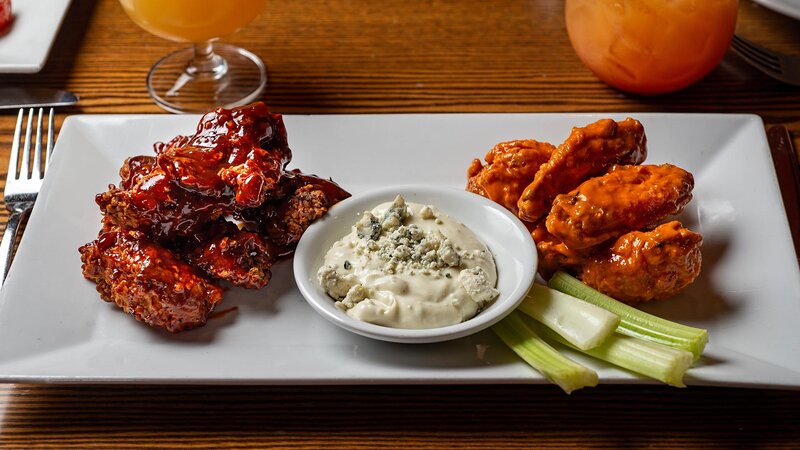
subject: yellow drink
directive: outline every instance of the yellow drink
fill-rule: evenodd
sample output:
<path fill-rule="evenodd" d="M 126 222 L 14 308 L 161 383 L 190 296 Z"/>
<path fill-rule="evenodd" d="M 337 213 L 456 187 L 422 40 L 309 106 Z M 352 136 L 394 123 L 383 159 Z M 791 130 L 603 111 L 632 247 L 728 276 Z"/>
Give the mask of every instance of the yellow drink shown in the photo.
<path fill-rule="evenodd" d="M 571 42 L 579 58 L 603 81 L 622 90 L 647 94 L 671 92 L 686 87 L 703 77 L 715 67 L 725 54 L 734 31 L 737 14 L 737 0 L 567 0 L 565 6 L 566 23 Z"/>
<path fill-rule="evenodd" d="M 251 22 L 264 7 L 266 0 L 120 0 L 121 5 L 132 20 L 143 29 L 162 38 L 178 42 L 198 43 L 231 34 Z"/>

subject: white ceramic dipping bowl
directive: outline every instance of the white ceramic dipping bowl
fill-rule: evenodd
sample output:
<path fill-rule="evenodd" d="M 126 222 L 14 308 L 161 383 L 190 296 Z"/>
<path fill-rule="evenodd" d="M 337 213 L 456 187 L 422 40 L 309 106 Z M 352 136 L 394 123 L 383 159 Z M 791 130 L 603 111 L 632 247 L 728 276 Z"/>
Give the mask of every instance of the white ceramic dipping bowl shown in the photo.
<path fill-rule="evenodd" d="M 293 265 L 296 282 L 301 292 L 310 305 L 327 320 L 343 328 L 360 335 L 380 340 L 403 343 L 430 343 L 460 338 L 485 329 L 502 319 L 519 305 L 533 283 L 537 264 L 537 252 L 530 234 L 520 220 L 504 208 L 490 200 L 461 189 L 439 186 L 406 185 L 384 188 L 353 196 L 332 207 L 326 216 L 312 224 L 304 233 L 295 252 Z M 400 329 L 371 324 L 354 319 L 338 308 L 317 281 L 317 271 L 323 264 L 323 258 L 334 242 L 348 234 L 363 212 L 371 210 L 380 203 L 393 201 L 397 195 L 402 195 L 406 201 L 434 206 L 444 213 L 467 226 L 485 243 L 494 257 L 497 269 L 499 297 L 476 316 L 462 323 L 437 328 L 421 329 Z"/>

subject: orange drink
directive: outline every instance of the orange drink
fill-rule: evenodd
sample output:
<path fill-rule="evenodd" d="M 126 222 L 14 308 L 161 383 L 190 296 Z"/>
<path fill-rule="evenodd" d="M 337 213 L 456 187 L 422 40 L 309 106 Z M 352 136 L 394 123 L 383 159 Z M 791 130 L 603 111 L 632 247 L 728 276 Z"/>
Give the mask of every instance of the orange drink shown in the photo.
<path fill-rule="evenodd" d="M 148 92 L 157 105 L 170 112 L 205 112 L 220 106 L 231 108 L 253 101 L 261 94 L 267 83 L 266 67 L 261 59 L 255 54 L 237 46 L 218 43 L 216 39 L 233 33 L 250 23 L 265 6 L 266 0 L 119 0 L 122 7 L 132 21 L 149 33 L 171 41 L 191 43 L 191 47 L 173 52 L 163 57 L 154 64 L 147 76 Z"/>
<path fill-rule="evenodd" d="M 604 82 L 625 91 L 644 94 L 657 94 L 675 91 L 688 86 L 706 75 L 720 62 L 729 45 L 735 28 L 738 0 L 565 0 L 565 17 L 570 40 L 579 58 Z"/>
<path fill-rule="evenodd" d="M 264 7 L 266 0 L 119 0 L 128 15 L 137 25 L 155 35 L 172 41 L 197 43 L 232 34 L 252 21 Z"/>

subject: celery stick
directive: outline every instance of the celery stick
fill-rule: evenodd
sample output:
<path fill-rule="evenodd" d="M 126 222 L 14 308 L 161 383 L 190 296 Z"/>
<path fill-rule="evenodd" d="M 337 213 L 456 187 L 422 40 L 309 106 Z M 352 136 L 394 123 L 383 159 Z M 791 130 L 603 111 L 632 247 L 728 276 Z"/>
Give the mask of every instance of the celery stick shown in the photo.
<path fill-rule="evenodd" d="M 620 322 L 619 316 L 595 305 L 539 284 L 535 284 L 517 309 L 544 324 L 581 350 L 586 350 L 597 346 L 613 333 Z"/>
<path fill-rule="evenodd" d="M 617 329 L 619 333 L 691 352 L 696 360 L 700 357 L 708 340 L 707 330 L 683 325 L 654 316 L 622 303 L 591 288 L 572 276 L 562 272 L 557 272 L 548 283 L 550 287 L 604 308 L 620 316 L 621 321 Z"/>
<path fill-rule="evenodd" d="M 520 314 L 515 311 L 499 322 L 492 326 L 492 330 L 499 336 L 504 343 L 529 364 L 543 374 L 547 379 L 561 387 L 568 394 L 577 389 L 587 386 L 597 386 L 598 378 L 596 372 L 565 357 L 545 342 L 529 327 L 524 322 Z"/>
<path fill-rule="evenodd" d="M 693 354 L 687 351 L 615 333 L 599 346 L 582 352 L 596 358 L 663 382 L 671 386 L 684 387 L 683 376 L 693 362 Z M 556 333 L 540 324 L 532 324 L 535 330 L 547 338 L 556 340 L 572 348 L 578 349 Z"/>

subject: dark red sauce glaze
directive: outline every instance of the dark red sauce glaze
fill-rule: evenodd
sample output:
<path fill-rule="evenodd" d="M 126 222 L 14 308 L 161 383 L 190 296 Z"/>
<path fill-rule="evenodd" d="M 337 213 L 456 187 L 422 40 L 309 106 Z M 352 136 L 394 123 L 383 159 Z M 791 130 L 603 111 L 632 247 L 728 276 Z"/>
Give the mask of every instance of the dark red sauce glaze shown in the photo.
<path fill-rule="evenodd" d="M 235 197 L 235 205 L 240 208 L 257 207 L 275 190 L 282 178 L 284 168 L 291 158 L 284 124 L 280 115 L 269 113 L 264 103 L 257 103 L 233 110 L 219 109 L 204 116 L 198 126 L 196 135 L 188 138 L 180 137 L 156 149 L 158 166 L 183 188 L 208 196 L 217 197 Z"/>
<path fill-rule="evenodd" d="M 271 266 L 278 258 L 290 254 L 305 229 L 331 206 L 350 195 L 333 181 L 285 168 L 292 157 L 282 116 L 269 112 L 262 102 L 230 110 L 221 108 L 203 116 L 194 136 L 179 136 L 167 142 L 154 144 L 155 156 L 140 155 L 127 159 L 120 170 L 120 183 L 97 195 L 96 201 L 104 215 L 103 227 L 97 240 L 80 248 L 84 277 L 96 282 L 102 299 L 113 302 L 147 323 L 173 332 L 202 325 L 219 300 L 208 303 L 208 299 L 221 299 L 221 290 L 215 283 L 222 280 L 247 288 L 260 288 L 269 283 Z M 238 227 L 228 219 L 240 221 Z M 188 309 L 171 305 L 190 305 Z"/>
<path fill-rule="evenodd" d="M 234 284 L 248 288 L 260 288 L 266 286 L 271 277 L 271 266 L 278 257 L 278 251 L 269 242 L 256 233 L 240 230 L 234 227 L 234 229 L 218 235 L 199 245 L 186 255 L 188 261 L 212 278 L 222 279 Z"/>
<path fill-rule="evenodd" d="M 136 231 L 127 231 L 113 227 L 103 231 L 97 240 L 80 248 L 85 277 L 95 282 L 102 298 L 107 301 L 116 303 L 120 308 L 146 323 L 164 328 L 173 333 L 203 325 L 208 315 L 222 299 L 222 289 L 200 275 L 199 271 L 180 259 L 170 251 L 153 242 L 143 233 Z"/>
<path fill-rule="evenodd" d="M 4 32 L 6 28 L 12 21 L 12 13 L 11 0 L 0 0 L 0 32 Z"/>

